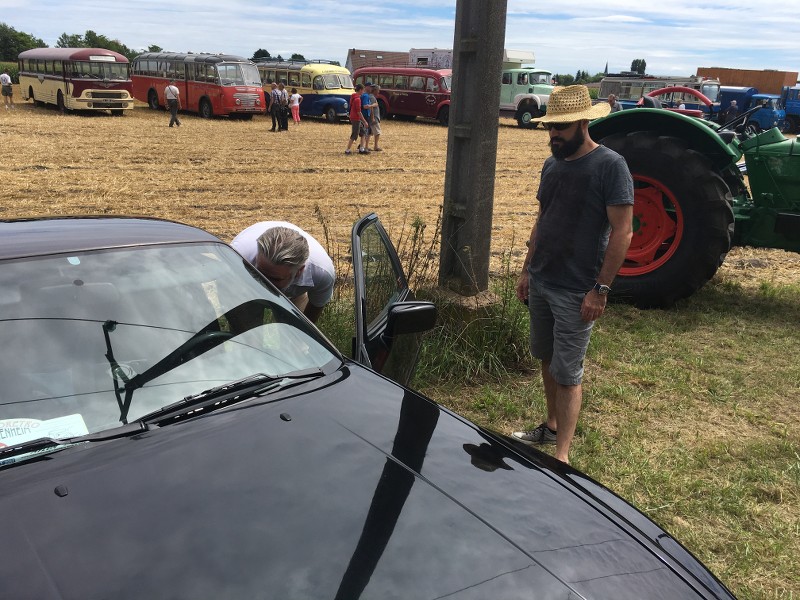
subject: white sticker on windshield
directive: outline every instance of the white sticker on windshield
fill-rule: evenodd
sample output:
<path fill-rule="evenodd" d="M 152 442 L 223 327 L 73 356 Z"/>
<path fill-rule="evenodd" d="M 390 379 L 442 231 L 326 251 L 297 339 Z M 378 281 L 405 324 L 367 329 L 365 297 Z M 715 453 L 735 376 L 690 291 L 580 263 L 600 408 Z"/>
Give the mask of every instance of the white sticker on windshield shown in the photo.
<path fill-rule="evenodd" d="M 40 438 L 46 438 L 61 439 L 88 434 L 88 429 L 81 414 L 75 414 L 47 420 L 41 420 L 26 418 L 8 419 L 0 420 L 0 447 L 12 446 Z"/>

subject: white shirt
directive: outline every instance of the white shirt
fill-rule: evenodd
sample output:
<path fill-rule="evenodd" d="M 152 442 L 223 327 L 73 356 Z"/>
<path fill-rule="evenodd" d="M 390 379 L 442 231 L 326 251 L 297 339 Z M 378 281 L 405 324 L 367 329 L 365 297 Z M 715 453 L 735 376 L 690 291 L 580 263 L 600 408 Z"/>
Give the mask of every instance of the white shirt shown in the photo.
<path fill-rule="evenodd" d="M 12 81 L 10 77 L 7 73 L 3 73 L 1 74 L 0 75 L 0 85 L 5 85 L 7 86 L 12 84 Z"/>
<path fill-rule="evenodd" d="M 176 86 L 172 85 L 168 85 L 165 89 L 165 100 L 174 100 L 178 99 L 179 95 L 179 90 Z"/>
<path fill-rule="evenodd" d="M 288 298 L 296 298 L 304 293 L 308 293 L 309 304 L 318 308 L 326 305 L 332 297 L 335 280 L 335 273 L 332 260 L 319 242 L 306 232 L 290 222 L 268 221 L 257 223 L 240 232 L 230 244 L 249 262 L 255 266 L 258 249 L 257 240 L 266 230 L 275 227 L 286 227 L 297 231 L 303 235 L 309 244 L 309 257 L 306 262 L 305 268 L 299 275 L 283 292 Z"/>

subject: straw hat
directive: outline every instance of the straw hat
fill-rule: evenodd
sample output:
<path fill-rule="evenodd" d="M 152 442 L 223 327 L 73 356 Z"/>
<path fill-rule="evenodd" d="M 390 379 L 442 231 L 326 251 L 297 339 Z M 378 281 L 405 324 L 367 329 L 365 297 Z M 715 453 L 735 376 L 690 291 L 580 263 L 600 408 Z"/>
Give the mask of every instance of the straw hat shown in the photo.
<path fill-rule="evenodd" d="M 593 105 L 587 87 L 583 85 L 573 85 L 564 87 L 555 87 L 547 104 L 546 113 L 543 117 L 534 119 L 532 121 L 545 123 L 549 122 L 560 123 L 573 122 L 583 120 L 591 120 L 608 115 L 611 108 L 607 101 Z"/>

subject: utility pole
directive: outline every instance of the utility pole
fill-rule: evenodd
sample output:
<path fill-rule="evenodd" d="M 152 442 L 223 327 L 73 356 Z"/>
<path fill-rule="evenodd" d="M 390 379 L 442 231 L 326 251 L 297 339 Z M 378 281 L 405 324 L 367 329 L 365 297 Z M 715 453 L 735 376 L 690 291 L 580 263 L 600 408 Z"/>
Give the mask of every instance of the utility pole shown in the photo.
<path fill-rule="evenodd" d="M 500 82 L 505 35 L 507 0 L 457 0 L 454 44 L 453 85 L 450 108 L 439 277 L 439 286 L 466 296 L 473 296 L 488 289 L 488 278 L 499 116 Z"/>

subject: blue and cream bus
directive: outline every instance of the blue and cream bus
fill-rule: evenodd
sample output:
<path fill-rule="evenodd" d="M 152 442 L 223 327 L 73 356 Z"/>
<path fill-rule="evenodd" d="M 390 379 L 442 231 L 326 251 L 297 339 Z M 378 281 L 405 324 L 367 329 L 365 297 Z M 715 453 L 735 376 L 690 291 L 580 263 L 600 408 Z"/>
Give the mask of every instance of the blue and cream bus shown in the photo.
<path fill-rule="evenodd" d="M 303 98 L 300 108 L 301 116 L 325 117 L 328 122 L 335 123 L 348 117 L 348 106 L 350 97 L 354 90 L 352 78 L 348 69 L 327 61 L 288 61 L 256 61 L 266 96 L 270 93 L 272 83 L 283 82 L 289 92 L 294 87 Z"/>

